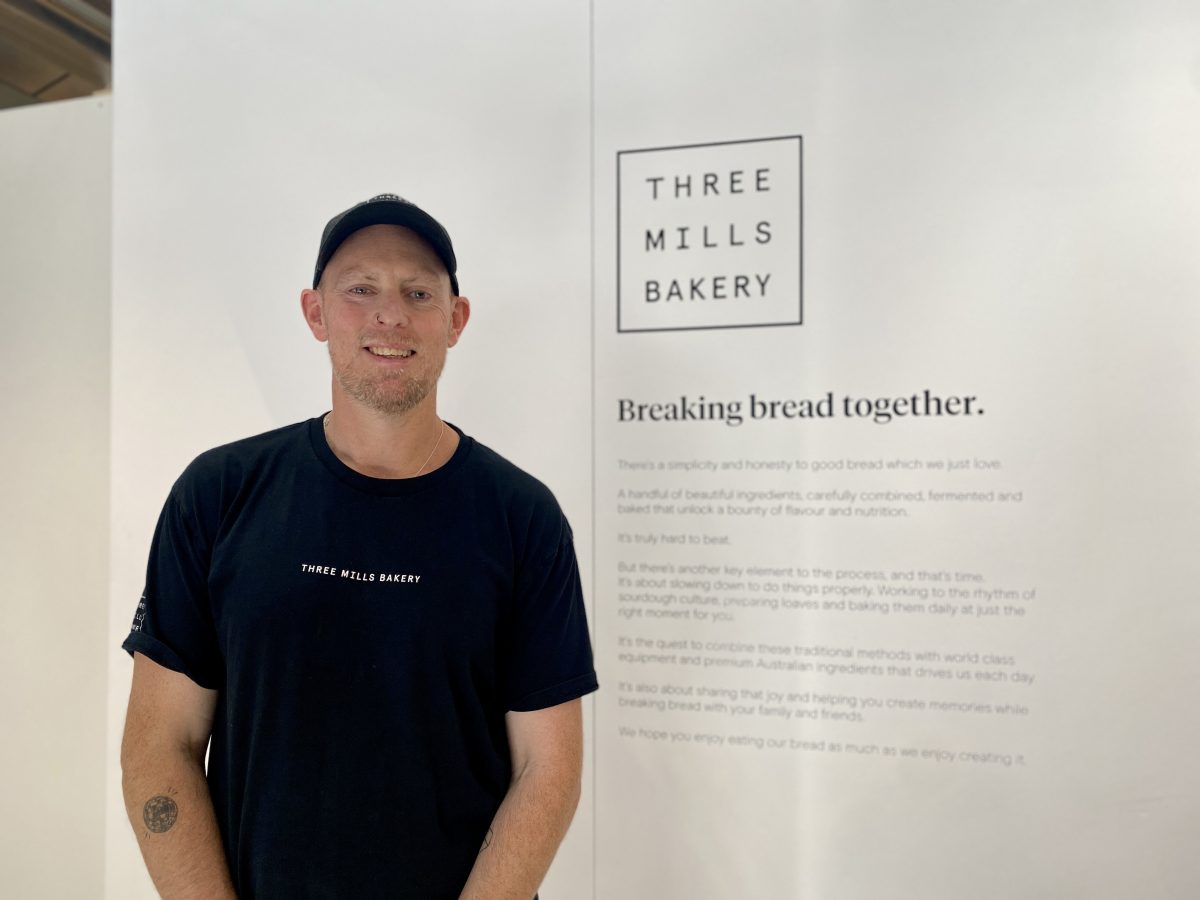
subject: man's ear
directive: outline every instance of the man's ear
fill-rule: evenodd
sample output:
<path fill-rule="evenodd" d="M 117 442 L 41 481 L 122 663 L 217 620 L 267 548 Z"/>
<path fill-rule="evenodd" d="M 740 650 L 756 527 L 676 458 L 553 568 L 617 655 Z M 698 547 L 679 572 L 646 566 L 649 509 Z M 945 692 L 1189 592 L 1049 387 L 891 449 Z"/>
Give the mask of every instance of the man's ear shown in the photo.
<path fill-rule="evenodd" d="M 448 347 L 455 346 L 470 317 L 470 302 L 467 297 L 456 296 L 451 299 L 453 305 L 450 316 L 450 327 L 448 337 Z"/>
<path fill-rule="evenodd" d="M 314 337 L 319 341 L 325 342 L 328 338 L 328 332 L 325 321 L 323 306 L 323 297 L 317 289 L 304 289 L 301 293 L 301 305 L 304 318 Z"/>

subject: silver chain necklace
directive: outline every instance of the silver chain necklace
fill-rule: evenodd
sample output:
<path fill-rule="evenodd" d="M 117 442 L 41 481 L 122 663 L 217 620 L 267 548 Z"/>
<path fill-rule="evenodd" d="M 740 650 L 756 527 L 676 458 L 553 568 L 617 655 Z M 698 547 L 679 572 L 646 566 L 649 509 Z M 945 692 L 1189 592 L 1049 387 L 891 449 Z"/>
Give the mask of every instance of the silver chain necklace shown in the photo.
<path fill-rule="evenodd" d="M 418 470 L 409 477 L 418 477 L 423 472 L 437 450 L 444 435 L 445 430 L 445 423 L 439 419 L 439 431 L 438 438 L 430 452 Z M 323 419 L 323 426 L 327 434 L 329 427 L 332 413 L 327 413 Z"/>

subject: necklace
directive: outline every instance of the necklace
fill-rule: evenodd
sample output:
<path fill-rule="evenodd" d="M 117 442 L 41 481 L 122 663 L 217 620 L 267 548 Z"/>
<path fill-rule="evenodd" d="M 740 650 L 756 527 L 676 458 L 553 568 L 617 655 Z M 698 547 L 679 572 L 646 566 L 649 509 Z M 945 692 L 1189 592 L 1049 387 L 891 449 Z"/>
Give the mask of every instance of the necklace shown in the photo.
<path fill-rule="evenodd" d="M 441 440 L 445 430 L 445 424 L 439 420 L 439 431 L 438 438 L 429 454 L 418 470 L 412 477 L 417 477 L 422 473 L 436 451 L 440 445 Z"/>
<path fill-rule="evenodd" d="M 445 423 L 439 419 L 438 438 L 430 452 L 420 467 L 413 475 L 407 477 L 416 477 L 421 475 L 437 450 L 445 431 Z M 327 435 L 330 423 L 332 413 L 327 413 L 323 418 L 323 426 Z"/>

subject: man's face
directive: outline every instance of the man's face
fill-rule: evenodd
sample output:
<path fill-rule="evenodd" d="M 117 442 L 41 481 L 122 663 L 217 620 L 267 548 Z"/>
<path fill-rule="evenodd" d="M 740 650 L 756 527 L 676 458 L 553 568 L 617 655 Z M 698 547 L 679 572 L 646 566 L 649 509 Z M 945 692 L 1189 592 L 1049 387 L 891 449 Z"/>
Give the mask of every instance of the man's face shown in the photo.
<path fill-rule="evenodd" d="M 436 386 L 449 347 L 454 346 L 469 316 L 469 301 L 452 295 L 449 276 L 437 255 L 415 232 L 398 226 L 377 224 L 352 233 L 339 247 L 323 271 L 319 288 L 302 292 L 302 305 L 307 323 L 317 339 L 328 343 L 336 390 L 371 410 L 391 414 L 405 413 L 436 399 Z"/>

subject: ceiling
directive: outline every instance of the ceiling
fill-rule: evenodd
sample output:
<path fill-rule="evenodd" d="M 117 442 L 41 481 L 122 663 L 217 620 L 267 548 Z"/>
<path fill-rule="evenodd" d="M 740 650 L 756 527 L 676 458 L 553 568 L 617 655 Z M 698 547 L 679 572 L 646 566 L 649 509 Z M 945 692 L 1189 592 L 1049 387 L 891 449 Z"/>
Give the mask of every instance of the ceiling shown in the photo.
<path fill-rule="evenodd" d="M 0 0 L 0 108 L 79 97 L 109 90 L 111 85 L 112 0 Z"/>

